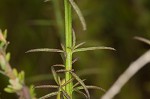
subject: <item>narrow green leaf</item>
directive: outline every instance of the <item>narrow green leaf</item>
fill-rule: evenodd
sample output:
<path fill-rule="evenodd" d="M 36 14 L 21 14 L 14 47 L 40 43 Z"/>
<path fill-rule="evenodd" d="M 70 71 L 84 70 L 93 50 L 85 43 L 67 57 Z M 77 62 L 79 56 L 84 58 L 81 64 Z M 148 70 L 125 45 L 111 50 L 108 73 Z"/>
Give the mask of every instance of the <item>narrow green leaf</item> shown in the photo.
<path fill-rule="evenodd" d="M 73 47 L 75 47 L 76 43 L 76 35 L 74 29 L 72 33 L 73 33 L 72 37 L 73 35 Z"/>
<path fill-rule="evenodd" d="M 86 30 L 86 23 L 81 11 L 80 10 L 76 3 L 75 4 L 74 0 L 69 0 L 70 3 L 76 12 L 78 16 L 83 27 L 83 30 Z"/>
<path fill-rule="evenodd" d="M 21 83 L 23 84 L 24 83 L 25 75 L 24 71 L 21 71 L 18 75 L 18 77 Z"/>
<path fill-rule="evenodd" d="M 60 86 L 63 87 L 65 86 L 74 80 L 73 78 L 67 81 L 62 85 Z"/>
<path fill-rule="evenodd" d="M 50 93 L 39 98 L 37 99 L 44 99 L 49 98 L 53 96 L 55 96 L 60 92 L 53 92 L 51 93 Z"/>
<path fill-rule="evenodd" d="M 78 82 L 74 84 L 73 87 L 74 88 L 80 84 L 79 82 Z M 86 79 L 81 80 L 84 82 Z"/>
<path fill-rule="evenodd" d="M 13 72 L 16 77 L 18 77 L 18 72 L 16 68 L 15 69 L 14 67 Z"/>
<path fill-rule="evenodd" d="M 7 37 L 7 29 L 5 29 L 3 33 L 4 35 L 5 40 Z"/>
<path fill-rule="evenodd" d="M 63 53 L 60 53 L 61 57 L 63 61 L 64 63 L 65 61 L 66 57 L 65 59 L 66 55 L 66 50 L 65 46 L 61 43 L 61 46 L 63 50 Z"/>
<path fill-rule="evenodd" d="M 55 85 L 41 85 L 39 86 L 34 87 L 36 88 L 59 88 L 59 86 Z"/>
<path fill-rule="evenodd" d="M 85 84 L 84 83 L 75 73 L 71 72 L 70 72 L 73 77 L 82 85 L 87 95 L 88 99 L 90 99 L 90 95 L 88 90 Z"/>
<path fill-rule="evenodd" d="M 3 34 L 1 30 L 0 31 L 0 41 L 4 42 L 5 43 L 6 43 L 6 39 Z"/>
<path fill-rule="evenodd" d="M 76 60 L 77 62 L 79 58 L 75 58 L 72 62 L 72 64 L 76 62 Z"/>
<path fill-rule="evenodd" d="M 59 92 L 57 95 L 56 99 L 61 99 L 61 91 L 57 91 Z"/>
<path fill-rule="evenodd" d="M 134 39 L 138 40 L 147 44 L 150 45 L 150 40 L 140 37 L 136 37 L 138 36 L 134 37 Z"/>
<path fill-rule="evenodd" d="M 114 48 L 108 47 L 86 47 L 88 48 L 83 48 L 75 49 L 73 52 L 73 53 L 78 52 L 86 51 L 95 50 L 107 49 L 108 50 L 116 50 Z"/>
<path fill-rule="evenodd" d="M 65 47 L 61 42 L 61 46 L 63 50 L 64 51 L 65 51 Z"/>
<path fill-rule="evenodd" d="M 4 45 L 3 48 L 5 52 L 9 44 L 8 40 Z"/>
<path fill-rule="evenodd" d="M 56 64 L 52 66 L 56 67 L 65 67 L 65 65 L 61 64 Z"/>
<path fill-rule="evenodd" d="M 11 54 L 8 52 L 6 55 L 6 59 L 8 63 L 10 60 Z"/>
<path fill-rule="evenodd" d="M 87 89 L 95 89 L 100 90 L 104 92 L 106 92 L 106 90 L 100 87 L 91 85 L 86 85 Z M 84 89 L 83 86 L 79 86 L 79 87 L 74 88 L 78 90 Z"/>
<path fill-rule="evenodd" d="M 8 93 L 14 93 L 15 92 L 12 88 L 6 87 L 8 88 L 4 88 L 4 91 Z"/>
<path fill-rule="evenodd" d="M 62 59 L 65 64 L 66 55 L 66 52 L 62 53 L 60 53 Z"/>
<path fill-rule="evenodd" d="M 6 61 L 3 55 L 0 55 L 0 66 L 3 71 L 7 70 L 6 69 Z"/>
<path fill-rule="evenodd" d="M 61 69 L 56 71 L 57 73 L 66 72 L 74 71 L 74 69 L 71 70 Z"/>
<path fill-rule="evenodd" d="M 61 90 L 63 94 L 67 99 L 71 99 L 67 92 L 61 87 Z"/>
<path fill-rule="evenodd" d="M 63 50 L 57 49 L 53 49 L 45 48 L 42 48 L 38 49 L 32 49 L 26 52 L 26 53 L 35 52 L 65 52 Z"/>
<path fill-rule="evenodd" d="M 32 99 L 34 99 L 36 96 L 34 85 L 30 85 L 29 90 L 31 98 Z"/>
<path fill-rule="evenodd" d="M 76 92 L 84 96 L 85 96 L 86 99 L 88 98 L 86 94 L 83 92 L 79 90 L 73 90 Z"/>
<path fill-rule="evenodd" d="M 82 42 L 80 43 L 73 48 L 75 49 L 85 44 L 87 42 Z"/>
<path fill-rule="evenodd" d="M 53 66 L 52 65 L 51 70 L 55 81 L 59 86 L 58 76 Z"/>
<path fill-rule="evenodd" d="M 58 80 L 59 86 L 60 86 L 62 82 L 59 76 L 58 75 Z"/>
<path fill-rule="evenodd" d="M 5 43 L 4 42 L 0 42 L 0 46 L 1 48 L 4 47 Z"/>

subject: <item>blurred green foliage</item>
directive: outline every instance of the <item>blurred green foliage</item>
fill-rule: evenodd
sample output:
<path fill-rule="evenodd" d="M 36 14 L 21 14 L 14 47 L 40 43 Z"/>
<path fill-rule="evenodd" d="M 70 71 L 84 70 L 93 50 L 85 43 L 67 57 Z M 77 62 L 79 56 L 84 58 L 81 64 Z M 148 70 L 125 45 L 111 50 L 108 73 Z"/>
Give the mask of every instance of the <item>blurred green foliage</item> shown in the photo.
<path fill-rule="evenodd" d="M 83 77 L 87 79 L 86 83 L 89 84 L 100 85 L 103 89 L 108 89 L 122 72 L 127 68 L 129 64 L 137 58 L 149 48 L 149 46 L 134 40 L 133 39 L 134 36 L 141 36 L 150 39 L 150 0 L 84 0 L 76 0 L 76 1 L 84 15 L 87 23 L 87 31 L 82 31 L 82 27 L 78 19 L 76 13 L 73 20 L 78 42 L 86 41 L 87 42 L 86 46 L 98 46 L 98 45 L 115 47 L 114 48 L 118 51 L 114 52 L 104 50 L 89 52 L 75 54 L 75 57 L 79 57 L 79 61 L 77 61 L 74 65 L 75 70 Z M 54 83 L 50 73 L 50 66 L 57 63 L 62 63 L 61 58 L 58 54 L 52 53 L 39 53 L 25 54 L 26 51 L 30 49 L 47 47 L 50 48 L 60 48 L 60 42 L 64 41 L 63 18 L 63 5 L 62 0 L 53 0 L 45 3 L 44 0 L 0 0 L 0 27 L 2 30 L 7 29 L 8 31 L 8 41 L 10 41 L 10 44 L 8 48 L 9 52 L 11 52 L 11 65 L 20 70 L 24 70 L 26 73 L 26 83 L 38 85 L 44 82 L 46 84 L 50 84 Z M 150 95 L 150 87 L 149 89 L 150 81 L 150 66 L 146 66 L 135 75 L 125 86 L 122 90 L 120 94 L 115 97 L 115 99 L 147 99 Z M 0 85 L 0 99 L 16 99 L 16 96 L 13 94 L 8 94 L 3 91 L 7 84 L 8 79 L 0 75 L 1 80 Z M 91 91 L 92 99 L 98 99 L 104 93 L 96 91 Z M 40 96 L 47 92 L 51 90 L 37 90 L 37 95 Z"/>

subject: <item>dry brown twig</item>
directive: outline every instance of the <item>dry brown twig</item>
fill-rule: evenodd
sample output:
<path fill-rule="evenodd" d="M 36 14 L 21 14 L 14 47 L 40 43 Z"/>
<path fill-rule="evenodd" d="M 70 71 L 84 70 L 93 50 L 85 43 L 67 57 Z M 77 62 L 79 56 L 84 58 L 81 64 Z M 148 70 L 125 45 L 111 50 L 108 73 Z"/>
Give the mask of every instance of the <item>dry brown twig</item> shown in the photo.
<path fill-rule="evenodd" d="M 112 99 L 115 95 L 119 93 L 122 87 L 126 84 L 129 79 L 133 76 L 143 67 L 150 62 L 150 50 L 147 51 L 147 52 L 137 59 L 137 60 L 132 63 L 131 64 L 121 76 L 120 74 L 120 76 L 117 80 L 112 86 L 101 98 L 102 99 Z M 146 43 L 149 44 L 149 40 L 139 37 L 134 38 L 138 40 Z"/>

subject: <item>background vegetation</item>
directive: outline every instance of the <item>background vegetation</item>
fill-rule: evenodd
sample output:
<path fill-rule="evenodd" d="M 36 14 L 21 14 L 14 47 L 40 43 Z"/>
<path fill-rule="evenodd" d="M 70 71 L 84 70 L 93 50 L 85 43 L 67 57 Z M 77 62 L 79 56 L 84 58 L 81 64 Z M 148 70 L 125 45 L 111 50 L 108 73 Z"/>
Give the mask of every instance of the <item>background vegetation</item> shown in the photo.
<path fill-rule="evenodd" d="M 150 39 L 150 0 L 85 0 L 76 0 L 84 15 L 87 23 L 87 31 L 83 31 L 79 21 L 77 17 L 74 17 L 74 26 L 77 34 L 77 38 L 79 42 L 85 41 L 87 42 L 86 46 L 94 46 L 101 45 L 110 46 L 114 47 L 117 51 L 115 53 L 111 51 L 104 50 L 74 54 L 79 57 L 79 61 L 75 62 L 74 68 L 76 68 L 78 74 L 82 77 L 87 78 L 86 83 L 91 84 L 98 85 L 107 90 L 117 78 L 128 66 L 128 65 L 148 49 L 149 49 L 149 46 L 134 40 L 133 39 L 134 36 L 141 36 Z M 41 48 L 45 47 L 52 48 L 60 48 L 60 43 L 64 35 L 63 24 L 63 17 L 59 15 L 59 10 L 63 11 L 62 0 L 52 0 L 49 2 L 43 2 L 43 0 L 0 0 L 0 28 L 3 30 L 8 28 L 8 40 L 10 44 L 7 50 L 11 52 L 11 65 L 20 70 L 25 70 L 26 74 L 26 78 L 27 84 L 32 84 L 36 85 L 43 84 L 53 84 L 54 82 L 52 78 L 50 70 L 50 66 L 58 63 L 62 63 L 61 58 L 58 54 L 52 53 L 39 53 L 25 54 L 26 51 L 33 48 Z M 116 96 L 116 99 L 147 99 L 150 95 L 150 66 L 146 66 L 131 79 L 122 90 L 120 94 Z M 7 86 L 8 82 L 7 81 L 8 79 L 2 75 L 0 75 L 0 99 L 16 99 L 16 94 L 9 94 L 4 92 L 3 88 Z M 93 99 L 98 99 L 104 92 L 95 91 L 90 91 Z M 44 95 L 52 90 L 36 90 L 38 96 Z"/>

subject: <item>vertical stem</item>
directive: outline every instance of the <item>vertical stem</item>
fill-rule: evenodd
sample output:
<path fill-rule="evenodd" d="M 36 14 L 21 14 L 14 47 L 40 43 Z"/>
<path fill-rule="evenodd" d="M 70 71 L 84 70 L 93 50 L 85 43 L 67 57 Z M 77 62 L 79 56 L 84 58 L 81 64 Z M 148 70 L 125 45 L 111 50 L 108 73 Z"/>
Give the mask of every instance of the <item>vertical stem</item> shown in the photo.
<path fill-rule="evenodd" d="M 65 38 L 66 42 L 65 40 L 66 46 L 66 60 L 65 69 L 68 70 L 72 70 L 72 49 L 71 51 L 72 45 L 72 17 L 71 10 L 71 6 L 69 2 L 69 0 L 64 0 L 65 14 Z M 71 98 L 72 99 L 72 82 L 70 83 L 65 86 L 65 90 Z M 67 81 L 71 79 L 71 74 L 68 72 L 66 72 L 65 75 L 65 81 Z"/>

